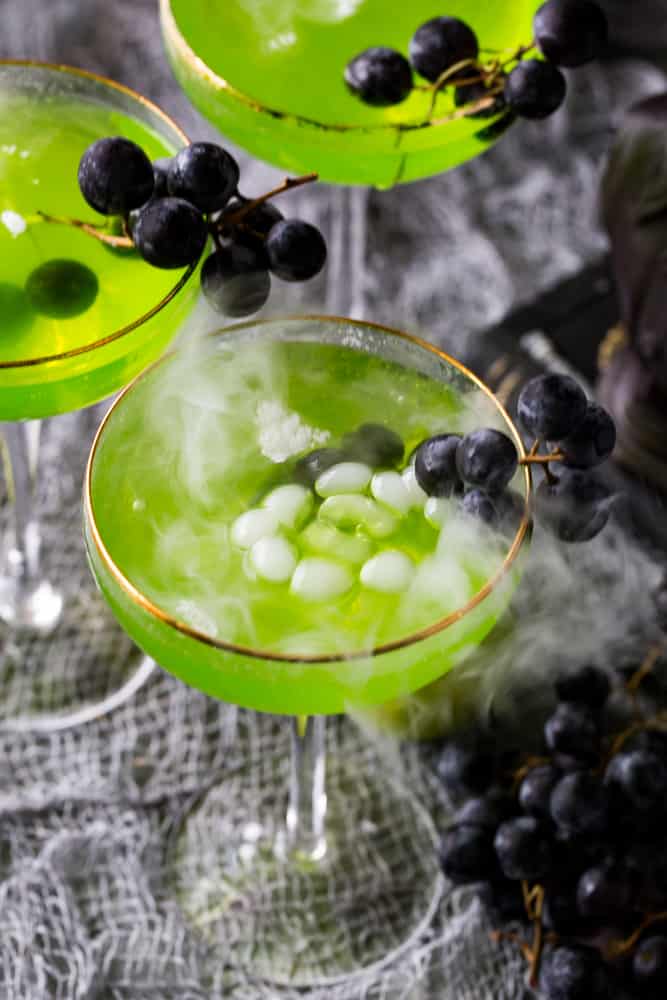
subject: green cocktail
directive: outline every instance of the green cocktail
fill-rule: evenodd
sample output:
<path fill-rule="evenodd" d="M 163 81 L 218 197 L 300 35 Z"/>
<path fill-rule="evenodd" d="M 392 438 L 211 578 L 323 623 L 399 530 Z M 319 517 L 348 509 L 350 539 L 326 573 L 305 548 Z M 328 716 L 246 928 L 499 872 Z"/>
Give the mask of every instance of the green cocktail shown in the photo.
<path fill-rule="evenodd" d="M 102 612 L 94 614 L 96 595 L 82 596 L 75 572 L 60 580 L 51 560 L 62 566 L 63 554 L 52 551 L 41 559 L 41 530 L 34 503 L 39 419 L 85 407 L 118 390 L 159 355 L 177 331 L 198 293 L 194 267 L 176 272 L 153 269 L 134 253 L 110 248 L 73 223 L 73 219 L 104 228 L 109 222 L 90 209 L 79 193 L 77 170 L 81 154 L 96 138 L 121 134 L 141 145 L 152 159 L 172 154 L 188 142 L 186 136 L 158 107 L 122 86 L 78 69 L 27 62 L 4 62 L 0 64 L 0 356 L 0 417 L 12 521 L 0 555 L 0 614 L 6 637 L 0 659 L 1 729 L 60 729 L 102 714 L 133 693 L 152 667 L 125 647 L 122 635 L 113 643 Z M 74 634 L 87 655 L 70 655 Z M 95 662 L 94 680 L 90 678 L 89 657 Z M 116 649 L 125 649 L 125 657 L 117 658 Z M 61 511 L 62 531 L 68 517 Z"/>
<path fill-rule="evenodd" d="M 187 140 L 158 109 L 124 89 L 83 74 L 36 66 L 5 64 L 0 66 L 0 301 L 3 323 L 0 339 L 0 420 L 6 421 L 47 416 L 84 407 L 114 392 L 154 359 L 169 342 L 196 292 L 196 282 L 188 282 L 189 273 L 152 269 L 134 252 L 113 250 L 75 227 L 42 220 L 40 213 L 88 221 L 95 225 L 107 223 L 84 202 L 75 179 L 81 153 L 96 139 L 109 135 L 124 135 L 141 145 L 152 159 L 173 154 Z"/>
<path fill-rule="evenodd" d="M 227 942 L 230 958 L 258 978 L 303 987 L 334 982 L 391 959 L 428 925 L 442 889 L 431 821 L 408 792 L 380 774 L 336 758 L 325 794 L 323 717 L 411 692 L 451 669 L 492 627 L 517 581 L 519 553 L 530 529 L 526 503 L 508 537 L 460 514 L 456 500 L 424 497 L 415 484 L 410 451 L 428 435 L 492 425 L 508 432 L 523 455 L 520 439 L 501 407 L 477 379 L 429 344 L 380 327 L 336 318 L 304 317 L 248 324 L 206 337 L 155 365 L 118 398 L 99 430 L 89 461 L 85 493 L 85 533 L 91 567 L 109 604 L 129 635 L 165 668 L 208 694 L 246 707 L 294 716 L 291 781 L 286 819 L 282 756 L 267 755 L 260 803 L 247 790 L 258 782 L 250 773 L 219 786 L 189 812 L 167 859 L 173 888 L 188 918 L 215 947 Z M 513 485 L 525 501 L 530 476 L 523 467 Z"/>
<path fill-rule="evenodd" d="M 408 42 L 418 26 L 437 15 L 460 17 L 476 31 L 483 60 L 512 53 L 532 40 L 532 17 L 542 0 L 418 0 L 411 4 L 387 4 L 385 0 L 287 0 L 280 3 L 246 0 L 161 0 L 162 27 L 167 52 L 178 80 L 197 108 L 227 136 L 256 156 L 293 172 L 318 171 L 322 179 L 337 183 L 386 187 L 443 172 L 484 151 L 503 131 L 493 125 L 501 118 L 453 117 L 456 110 L 451 87 L 439 95 L 432 109 L 430 94 L 416 90 L 404 103 L 388 108 L 368 107 L 349 94 L 342 79 L 347 62 L 369 46 L 389 46 L 406 54 Z"/>
<path fill-rule="evenodd" d="M 260 710 L 290 714 L 333 713 L 407 694 L 441 675 L 492 628 L 513 576 L 505 572 L 521 540 L 494 534 L 458 511 L 457 500 L 430 501 L 410 484 L 410 463 L 406 457 L 392 472 L 342 458 L 344 485 L 305 487 L 298 456 L 325 443 L 338 449 L 358 427 L 379 421 L 401 434 L 407 457 L 422 440 L 436 433 L 508 424 L 500 408 L 472 379 L 436 352 L 379 329 L 324 320 L 304 319 L 260 325 L 198 342 L 191 351 L 171 356 L 139 380 L 103 425 L 90 466 L 87 529 L 90 555 L 103 588 L 128 632 L 164 666 L 216 697 Z"/>

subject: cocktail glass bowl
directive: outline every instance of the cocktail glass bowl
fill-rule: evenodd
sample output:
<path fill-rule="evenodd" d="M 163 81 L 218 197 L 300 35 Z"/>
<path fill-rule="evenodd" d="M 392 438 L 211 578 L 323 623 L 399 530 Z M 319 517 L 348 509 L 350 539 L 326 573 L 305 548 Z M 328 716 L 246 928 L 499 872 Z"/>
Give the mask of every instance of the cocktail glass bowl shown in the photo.
<path fill-rule="evenodd" d="M 387 108 L 366 105 L 348 92 L 342 76 L 347 62 L 369 46 L 388 45 L 407 55 L 410 39 L 419 25 L 442 14 L 461 18 L 477 32 L 481 63 L 511 63 L 512 55 L 532 41 L 532 17 L 543 0 L 447 0 L 418 0 L 414 4 L 388 3 L 384 0 L 286 0 L 280 3 L 245 0 L 160 0 L 160 15 L 165 48 L 175 76 L 194 106 L 226 136 L 247 152 L 291 174 L 318 173 L 320 180 L 341 186 L 329 192 L 326 311 L 366 319 L 365 294 L 368 279 L 367 228 L 369 188 L 385 189 L 445 172 L 488 150 L 510 127 L 515 117 L 500 106 L 478 110 L 458 107 L 450 85 L 434 101 L 431 93 L 418 88 L 401 104 Z"/>
<path fill-rule="evenodd" d="M 378 773 L 364 771 L 358 761 L 333 760 L 327 785 L 324 771 L 324 716 L 406 695 L 456 667 L 493 626 L 517 583 L 521 556 L 530 533 L 528 466 L 521 468 L 515 484 L 526 501 L 523 516 L 495 571 L 461 607 L 420 629 L 379 646 L 345 651 L 289 654 L 235 643 L 206 626 L 180 620 L 128 566 L 129 552 L 121 531 L 126 506 L 110 493 L 110 470 L 134 450 L 141 457 L 142 429 L 149 425 L 147 403 L 166 384 L 182 386 L 181 376 L 168 383 L 177 355 L 169 355 L 140 377 L 117 400 L 102 423 L 90 455 L 85 486 L 85 533 L 90 563 L 98 583 L 123 628 L 151 656 L 173 674 L 214 697 L 252 709 L 292 716 L 293 752 L 288 795 L 286 760 L 263 761 L 262 774 L 246 772 L 218 785 L 189 811 L 173 842 L 168 861 L 173 888 L 189 920 L 216 946 L 224 949 L 251 974 L 268 981 L 308 986 L 341 980 L 389 960 L 419 934 L 429 922 L 442 887 L 436 855 L 436 835 L 428 815 L 405 789 Z M 252 344 L 260 359 L 274 343 L 333 345 L 391 362 L 401 369 L 478 403 L 485 417 L 506 430 L 523 456 L 521 439 L 501 405 L 472 373 L 428 343 L 384 327 L 332 317 L 298 317 L 240 325 L 202 339 L 191 349 L 201 365 L 212 370 L 228 349 Z M 167 516 L 185 524 L 193 509 L 179 502 Z M 178 466 L 163 456 L 166 489 Z M 119 496 L 134 497 L 134 483 L 119 481 Z M 138 497 L 133 503 L 152 519 L 150 502 Z"/>
<path fill-rule="evenodd" d="M 98 282 L 97 297 L 87 309 L 66 316 L 66 306 L 56 302 L 50 312 L 40 312 L 33 297 L 16 309 L 16 329 L 5 330 L 0 351 L 0 421 L 13 421 L 46 417 L 90 406 L 121 388 L 163 351 L 190 308 L 198 288 L 192 278 L 195 267 L 158 273 L 135 255 L 102 246 L 89 236 L 61 224 L 40 222 L 37 212 L 63 217 L 72 216 L 98 225 L 106 222 L 85 203 L 77 188 L 77 164 L 88 142 L 117 132 L 149 146 L 148 154 L 169 155 L 189 141 L 177 124 L 147 99 L 123 86 L 78 69 L 27 62 L 0 62 L 0 107 L 3 153 L 0 159 L 0 183 L 3 189 L 3 208 L 16 214 L 24 229 L 12 238 L 4 228 L 3 237 L 16 259 L 3 263 L 0 280 L 16 282 L 17 294 L 26 268 L 66 257 L 89 268 Z M 21 149 L 21 138 L 6 142 L 19 131 L 9 112 L 29 114 L 32 105 L 40 109 L 35 126 L 35 149 Z M 63 149 L 71 119 L 59 126 L 59 120 L 77 113 L 87 116 L 74 124 L 80 127 Z M 54 135 L 38 135 L 48 117 L 53 121 Z M 53 159 L 51 177 L 43 169 L 48 157 Z M 30 138 L 30 119 L 24 133 Z"/>
<path fill-rule="evenodd" d="M 193 104 L 229 138 L 255 156 L 292 172 L 318 171 L 321 179 L 337 184 L 368 185 L 383 188 L 444 172 L 487 149 L 503 132 L 510 121 L 500 110 L 488 117 L 460 116 L 449 91 L 431 108 L 431 95 L 417 90 L 403 103 L 389 108 L 369 107 L 348 93 L 342 79 L 346 63 L 369 46 L 390 45 L 407 55 L 410 38 L 420 24 L 442 14 L 463 18 L 478 34 L 482 60 L 505 58 L 532 39 L 532 18 L 541 0 L 489 0 L 483 4 L 469 0 L 419 0 L 413 5 L 388 4 L 383 0 L 288 0 L 280 4 L 266 4 L 248 0 L 160 0 L 161 23 L 166 50 L 176 77 Z"/>
<path fill-rule="evenodd" d="M 197 291 L 196 268 L 160 273 L 146 265 L 133 251 L 111 249 L 77 228 L 55 219 L 73 218 L 99 226 L 108 223 L 86 204 L 78 190 L 77 167 L 83 150 L 96 139 L 120 133 L 141 144 L 151 158 L 172 154 L 188 142 L 180 128 L 154 104 L 121 85 L 76 68 L 23 61 L 0 62 L 0 250 L 0 299 L 3 309 L 3 329 L 0 341 L 0 416 L 10 504 L 0 577 L 1 657 L 0 661 L 1 729 L 59 729 L 97 716 L 131 695 L 151 670 L 104 621 L 92 595 L 86 594 L 87 576 L 71 565 L 69 536 L 76 522 L 67 507 L 59 512 L 58 544 L 41 553 L 42 534 L 36 500 L 40 419 L 90 406 L 120 389 L 164 350 L 194 303 Z M 50 470 L 60 487 L 72 469 Z"/>

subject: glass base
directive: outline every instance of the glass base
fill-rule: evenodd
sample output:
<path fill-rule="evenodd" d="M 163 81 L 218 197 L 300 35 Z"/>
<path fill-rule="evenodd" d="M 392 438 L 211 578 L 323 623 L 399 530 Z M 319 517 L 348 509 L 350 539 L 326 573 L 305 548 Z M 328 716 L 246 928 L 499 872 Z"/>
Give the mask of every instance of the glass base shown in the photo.
<path fill-rule="evenodd" d="M 20 565 L 12 546 L 12 512 L 9 502 L 0 505 L 0 537 L 5 538 L 0 569 L 0 732 L 49 732 L 79 725 L 102 716 L 133 696 L 154 670 L 154 664 L 143 655 L 119 627 L 97 588 L 86 561 L 82 532 L 81 485 L 88 443 L 100 417 L 95 410 L 68 415 L 48 424 L 34 508 L 41 527 L 41 570 L 44 577 L 29 590 L 20 577 Z"/>
<path fill-rule="evenodd" d="M 50 633 L 61 619 L 63 608 L 63 597 L 48 580 L 44 580 L 26 589 L 8 577 L 0 581 L 0 620 L 10 627 L 21 629 L 32 629 L 40 633 Z"/>
<path fill-rule="evenodd" d="M 305 988 L 341 982 L 386 964 L 416 941 L 431 922 L 444 886 L 437 859 L 437 836 L 429 815 L 409 793 L 381 776 L 328 756 L 326 850 L 319 860 L 288 850 L 284 832 L 287 781 L 278 761 L 265 761 L 260 774 L 247 770 L 215 787 L 189 811 L 171 841 L 167 860 L 168 878 L 186 919 L 226 962 L 241 969 L 250 978 L 277 985 Z"/>
<path fill-rule="evenodd" d="M 154 663 L 142 654 L 124 634 L 111 618 L 101 598 L 94 595 L 100 606 L 94 609 L 92 600 L 72 605 L 66 601 L 57 625 L 47 631 L 28 626 L 0 627 L 0 732 L 50 732 L 65 729 L 97 719 L 129 700 L 148 679 L 155 669 Z"/>

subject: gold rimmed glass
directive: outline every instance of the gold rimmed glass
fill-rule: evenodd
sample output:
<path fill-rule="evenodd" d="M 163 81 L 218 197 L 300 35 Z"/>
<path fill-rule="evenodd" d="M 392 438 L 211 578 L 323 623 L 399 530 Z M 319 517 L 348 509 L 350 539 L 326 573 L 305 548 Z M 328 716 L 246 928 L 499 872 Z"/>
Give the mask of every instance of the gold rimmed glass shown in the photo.
<path fill-rule="evenodd" d="M 279 5 L 269 5 L 250 0 L 160 0 L 160 15 L 166 51 L 178 80 L 197 108 L 229 137 L 255 156 L 291 171 L 317 171 L 323 180 L 339 184 L 368 185 L 384 188 L 443 172 L 486 150 L 502 133 L 505 121 L 500 110 L 484 117 L 463 111 L 453 102 L 451 87 L 433 102 L 433 94 L 417 88 L 406 102 L 388 108 L 367 106 L 348 93 L 343 82 L 344 67 L 356 54 L 373 45 L 390 45 L 407 55 L 409 39 L 420 24 L 443 13 L 442 2 L 421 0 L 415 5 L 388 10 L 384 0 L 291 0 Z M 444 13 L 465 19 L 478 34 L 482 61 L 507 57 L 532 39 L 532 18 L 540 0 L 492 0 L 484 5 L 464 0 L 450 0 Z"/>
<path fill-rule="evenodd" d="M 45 220 L 76 218 L 102 227 L 108 223 L 85 203 L 77 187 L 77 166 L 83 150 L 96 139 L 120 133 L 141 144 L 152 158 L 172 154 L 189 141 L 178 125 L 153 103 L 122 85 L 77 68 L 29 61 L 0 62 L 0 249 L 3 261 L 0 277 L 3 329 L 0 341 L 0 414 L 8 490 L 13 510 L 6 533 L 0 579 L 0 618 L 3 622 L 0 685 L 3 706 L 0 729 L 57 729 L 97 717 L 129 696 L 150 673 L 150 664 L 125 650 L 126 665 L 120 662 L 120 647 L 109 653 L 113 640 L 84 593 L 77 592 L 68 555 L 52 548 L 42 553 L 42 529 L 35 504 L 41 419 L 88 407 L 121 388 L 163 351 L 195 302 L 197 267 L 161 273 L 143 263 L 134 252 L 114 250 L 68 224 Z M 70 645 L 81 658 L 81 671 L 68 665 Z M 99 647 L 90 635 L 101 628 Z M 59 564 L 65 577 L 57 580 Z"/>
<path fill-rule="evenodd" d="M 305 987 L 344 979 L 392 958 L 428 925 L 442 887 L 435 850 L 436 834 L 427 815 L 405 790 L 377 773 L 359 774 L 358 763 L 333 758 L 325 781 L 324 716 L 380 703 L 416 690 L 450 670 L 476 647 L 494 624 L 513 591 L 530 530 L 528 466 L 521 467 L 514 485 L 524 499 L 524 513 L 513 537 L 503 542 L 489 575 L 462 602 L 444 614 L 377 644 L 325 648 L 330 639 L 323 624 L 319 642 L 307 649 L 303 634 L 291 634 L 290 604 L 295 600 L 285 591 L 278 630 L 285 629 L 274 648 L 220 632 L 209 608 L 185 607 L 189 580 L 197 571 L 205 594 L 208 580 L 186 558 L 195 542 L 182 542 L 192 526 L 205 560 L 214 547 L 201 531 L 224 529 L 225 513 L 208 497 L 205 523 L 196 498 L 185 501 L 178 482 L 179 446 L 172 452 L 157 416 L 168 397 L 171 417 L 183 405 L 190 416 L 187 427 L 201 433 L 207 405 L 226 413 L 224 367 L 235 350 L 249 351 L 266 377 L 267 359 L 294 345 L 333 348 L 356 361 L 388 363 L 398 379 L 410 378 L 446 399 L 462 399 L 459 420 L 477 418 L 510 434 L 523 457 L 522 440 L 502 407 L 474 375 L 432 345 L 391 329 L 345 319 L 311 316 L 241 325 L 200 340 L 187 351 L 168 356 L 136 380 L 118 399 L 101 425 L 89 458 L 84 497 L 86 543 L 95 577 L 117 618 L 133 639 L 171 673 L 212 696 L 256 710 L 292 715 L 293 752 L 288 795 L 284 760 L 266 761 L 269 788 L 258 803 L 243 791 L 258 784 L 251 772 L 215 788 L 192 808 L 176 834 L 169 855 L 170 878 L 187 917 L 212 944 L 229 947 L 238 962 L 259 978 Z M 175 573 L 158 548 L 175 527 L 180 562 Z M 337 406 L 333 388 L 337 433 L 351 430 L 359 415 Z M 244 423 L 230 395 L 229 404 L 251 449 L 253 427 Z M 225 440 L 224 423 L 214 414 L 212 443 Z M 192 438 L 180 458 L 200 469 Z M 215 453 L 203 456 L 212 482 L 218 482 Z M 295 372 L 285 372 L 274 382 L 293 392 Z M 213 574 L 227 557 L 220 548 L 209 565 Z M 395 418 L 409 405 L 398 391 Z M 156 539 L 143 544 L 137 557 L 139 535 Z M 216 371 L 223 382 L 216 398 Z"/>
<path fill-rule="evenodd" d="M 343 78 L 345 66 L 355 56 L 370 46 L 390 46 L 407 56 L 410 39 L 419 25 L 442 14 L 461 18 L 477 32 L 481 61 L 488 71 L 495 64 L 509 68 L 519 48 L 532 44 L 532 17 L 543 0 L 450 0 L 445 6 L 438 0 L 419 0 L 412 4 L 387 4 L 386 0 L 286 0 L 280 3 L 265 3 L 260 0 L 160 0 L 160 16 L 166 52 L 177 80 L 198 110 L 228 138 L 255 156 L 294 175 L 316 171 L 322 180 L 339 186 L 329 193 L 329 256 L 326 310 L 364 317 L 367 207 L 369 187 L 384 189 L 446 172 L 489 149 L 510 127 L 515 117 L 490 97 L 480 110 L 476 101 L 458 106 L 451 85 L 434 94 L 417 76 L 412 94 L 402 103 L 389 107 L 368 106 L 347 92 Z M 502 91 L 501 72 L 495 78 L 495 96 Z"/>

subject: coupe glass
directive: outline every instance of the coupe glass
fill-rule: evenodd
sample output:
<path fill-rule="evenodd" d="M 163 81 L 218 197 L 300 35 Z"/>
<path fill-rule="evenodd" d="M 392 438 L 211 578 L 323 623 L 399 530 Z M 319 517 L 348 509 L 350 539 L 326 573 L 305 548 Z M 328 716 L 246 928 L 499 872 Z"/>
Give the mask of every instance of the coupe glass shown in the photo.
<path fill-rule="evenodd" d="M 278 4 L 265 0 L 159 0 L 165 48 L 176 78 L 197 109 L 230 139 L 255 156 L 291 173 L 317 172 L 322 180 L 343 186 L 331 192 L 327 309 L 347 315 L 362 315 L 368 186 L 386 188 L 444 172 L 485 151 L 506 131 L 514 118 L 505 110 L 456 107 L 450 86 L 433 101 L 431 92 L 417 89 L 401 104 L 387 108 L 370 107 L 348 93 L 342 75 L 348 61 L 369 46 L 388 45 L 407 55 L 409 41 L 419 25 L 442 14 L 463 18 L 478 34 L 481 61 L 505 60 L 532 40 L 532 16 L 544 0 L 417 0 L 413 4 L 389 3 L 385 0 L 283 0 Z"/>
<path fill-rule="evenodd" d="M 172 353 L 139 378 L 117 399 L 100 427 L 89 458 L 84 495 L 85 536 L 91 566 L 102 591 L 123 628 L 159 664 L 189 684 L 218 699 L 248 708 L 292 717 L 292 760 L 263 759 L 260 774 L 250 768 L 215 786 L 187 812 L 171 846 L 168 861 L 171 884 L 187 918 L 209 941 L 259 979 L 302 987 L 339 981 L 392 959 L 428 926 L 442 890 L 433 824 L 411 793 L 387 776 L 335 755 L 325 776 L 325 716 L 407 695 L 446 673 L 477 647 L 503 610 L 517 582 L 521 559 L 530 531 L 528 466 L 522 466 L 514 482 L 526 502 L 520 524 L 499 553 L 495 570 L 462 606 L 416 630 L 374 647 L 330 650 L 296 653 L 276 648 L 253 648 L 221 634 L 205 613 L 183 620 L 170 603 L 193 570 L 186 557 L 198 538 L 206 561 L 213 547 L 199 537 L 202 513 L 198 503 L 187 503 L 176 484 L 181 466 L 215 469 L 216 435 L 211 438 L 212 454 L 198 455 L 190 444 L 183 455 L 163 455 L 152 434 L 167 432 L 155 424 L 154 392 L 182 392 L 187 405 L 213 406 L 214 390 L 205 400 L 200 389 L 189 389 L 182 368 L 170 379 L 170 369 L 180 356 Z M 399 332 L 371 324 L 330 317 L 297 317 L 240 325 L 199 340 L 192 349 L 196 367 L 210 377 L 231 347 L 252 345 L 258 359 L 276 344 L 351 347 L 365 356 L 391 363 L 401 377 L 424 379 L 438 396 L 454 392 L 511 436 L 523 457 L 522 440 L 502 407 L 475 376 L 433 346 Z M 132 529 L 130 510 L 141 511 L 160 538 L 174 527 L 180 553 L 172 598 L 165 598 L 173 580 L 160 555 L 149 546 L 133 567 Z M 354 430 L 355 417 L 329 397 L 316 405 L 334 407 L 338 431 Z M 206 522 L 218 531 L 221 513 L 214 504 Z M 190 429 L 202 429 L 193 410 Z M 221 389 L 220 412 L 228 412 Z M 288 376 L 281 384 L 294 389 Z"/>
<path fill-rule="evenodd" d="M 411 5 L 387 4 L 386 0 L 285 0 L 281 5 L 251 0 L 160 0 L 162 28 L 167 53 L 178 81 L 197 108 L 227 136 L 255 156 L 293 172 L 317 171 L 323 180 L 345 185 L 370 185 L 383 188 L 444 172 L 485 150 L 502 132 L 503 112 L 484 118 L 461 114 L 452 101 L 451 88 L 439 96 L 432 110 L 430 93 L 417 90 L 403 103 L 387 108 L 370 107 L 349 94 L 343 82 L 343 70 L 351 58 L 372 45 L 390 45 L 407 55 L 408 43 L 416 28 L 431 18 L 445 14 L 462 18 L 477 32 L 482 59 L 509 55 L 532 40 L 532 18 L 541 0 L 446 0 L 419 0 Z"/>
<path fill-rule="evenodd" d="M 152 157 L 172 154 L 188 142 L 180 128 L 154 104 L 125 87 L 85 71 L 64 66 L 12 61 L 0 63 L 0 253 L 0 297 L 4 324 L 0 341 L 0 419 L 10 505 L 0 571 L 1 656 L 0 661 L 1 729 L 59 729 L 99 716 L 129 697 L 148 676 L 153 666 L 128 646 L 84 576 L 77 576 L 66 534 L 67 510 L 59 510 L 57 544 L 42 553 L 42 530 L 36 500 L 40 419 L 88 407 L 118 390 L 160 354 L 178 329 L 196 297 L 195 267 L 175 272 L 155 272 L 132 251 L 109 248 L 74 226 L 53 220 L 73 217 L 100 227 L 108 223 L 85 203 L 77 187 L 77 166 L 84 149 L 99 137 L 122 134 L 140 143 Z M 57 471 L 57 492 L 72 470 L 63 468 Z"/>

